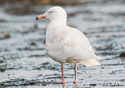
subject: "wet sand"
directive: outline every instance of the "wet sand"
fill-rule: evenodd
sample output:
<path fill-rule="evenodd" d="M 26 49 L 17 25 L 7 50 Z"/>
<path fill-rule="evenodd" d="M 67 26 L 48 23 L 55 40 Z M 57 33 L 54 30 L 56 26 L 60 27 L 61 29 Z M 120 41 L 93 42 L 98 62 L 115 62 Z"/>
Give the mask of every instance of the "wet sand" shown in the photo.
<path fill-rule="evenodd" d="M 121 1 L 109 2 L 103 3 L 98 1 L 94 3 L 89 3 L 85 5 L 63 6 L 68 13 L 68 25 L 72 26 L 82 31 L 89 39 L 91 43 L 96 54 L 100 56 L 105 60 L 98 61 L 102 64 L 101 66 L 87 67 L 83 66 L 82 64 L 78 64 L 78 70 L 77 75 L 78 83 L 77 85 L 73 84 L 74 78 L 74 64 L 64 64 L 64 71 L 66 84 L 64 85 L 51 82 L 56 81 L 61 81 L 61 75 L 60 64 L 54 61 L 47 56 L 45 46 L 45 33 L 47 25 L 49 22 L 45 20 L 37 21 L 36 22 L 35 18 L 38 14 L 27 15 L 19 16 L 5 13 L 1 7 L 0 22 L 0 88 L 57 88 L 113 88 L 111 87 L 120 88 L 124 88 L 125 86 L 125 30 L 125 3 Z M 51 6 L 46 6 L 46 9 L 50 7 Z"/>

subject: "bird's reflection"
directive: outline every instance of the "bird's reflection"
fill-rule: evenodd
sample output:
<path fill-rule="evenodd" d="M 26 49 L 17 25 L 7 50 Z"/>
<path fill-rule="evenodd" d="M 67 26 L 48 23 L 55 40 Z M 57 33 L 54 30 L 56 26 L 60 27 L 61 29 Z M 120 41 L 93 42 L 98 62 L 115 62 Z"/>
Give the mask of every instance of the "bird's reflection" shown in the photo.
<path fill-rule="evenodd" d="M 65 84 L 62 84 L 62 88 L 65 88 Z"/>
<path fill-rule="evenodd" d="M 76 83 L 74 87 L 71 88 L 78 88 L 77 84 Z M 65 84 L 62 84 L 62 88 L 65 88 Z"/>

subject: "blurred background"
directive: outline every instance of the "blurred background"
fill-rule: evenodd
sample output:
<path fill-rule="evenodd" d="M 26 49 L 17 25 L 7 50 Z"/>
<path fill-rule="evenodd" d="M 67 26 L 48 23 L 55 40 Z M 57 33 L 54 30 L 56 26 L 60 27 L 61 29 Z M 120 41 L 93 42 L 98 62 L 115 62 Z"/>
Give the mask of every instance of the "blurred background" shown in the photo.
<path fill-rule="evenodd" d="M 99 88 L 116 86 L 120 88 L 124 88 L 125 86 L 125 27 L 125 0 L 0 0 L 0 88 L 51 88 L 81 88 L 89 88 L 94 87 Z M 46 28 L 50 21 L 44 20 L 36 21 L 35 18 L 40 14 L 44 13 L 48 9 L 55 5 L 63 7 L 66 11 L 68 15 L 67 25 L 74 27 L 78 29 L 84 33 L 88 38 L 91 43 L 96 54 L 100 56 L 105 60 L 100 60 L 101 66 L 89 67 L 85 67 L 78 63 L 78 84 L 76 85 L 70 82 L 74 80 L 74 75 L 73 64 L 65 64 L 65 80 L 69 82 L 62 86 L 61 84 L 54 84 L 50 81 L 61 81 L 61 75 L 60 64 L 54 61 L 47 56 L 45 46 L 45 34 Z"/>

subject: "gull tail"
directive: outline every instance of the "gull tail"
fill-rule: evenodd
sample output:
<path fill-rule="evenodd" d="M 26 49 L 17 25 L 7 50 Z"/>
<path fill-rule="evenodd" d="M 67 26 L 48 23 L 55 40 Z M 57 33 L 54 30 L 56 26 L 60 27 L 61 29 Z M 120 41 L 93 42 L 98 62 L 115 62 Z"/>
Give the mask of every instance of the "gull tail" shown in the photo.
<path fill-rule="evenodd" d="M 82 63 L 86 66 L 91 66 L 102 65 L 95 59 L 82 59 L 81 62 Z"/>

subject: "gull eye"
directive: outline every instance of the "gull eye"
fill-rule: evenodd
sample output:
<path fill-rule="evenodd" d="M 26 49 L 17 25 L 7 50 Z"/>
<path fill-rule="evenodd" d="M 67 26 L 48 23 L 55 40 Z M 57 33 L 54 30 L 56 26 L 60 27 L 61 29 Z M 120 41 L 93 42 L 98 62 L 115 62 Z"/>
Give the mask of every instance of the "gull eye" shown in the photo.
<path fill-rule="evenodd" d="M 55 11 L 49 11 L 49 13 L 53 13 Z"/>

